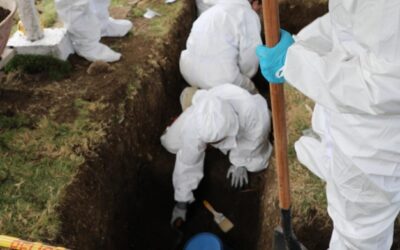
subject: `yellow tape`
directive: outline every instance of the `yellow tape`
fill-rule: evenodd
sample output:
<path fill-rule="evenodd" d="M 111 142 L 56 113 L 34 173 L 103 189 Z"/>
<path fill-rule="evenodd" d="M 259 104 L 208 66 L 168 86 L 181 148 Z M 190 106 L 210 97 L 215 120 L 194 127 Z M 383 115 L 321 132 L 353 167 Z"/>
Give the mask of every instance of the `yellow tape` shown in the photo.
<path fill-rule="evenodd" d="M 17 238 L 4 235 L 0 235 L 0 247 L 6 248 L 14 250 L 68 250 L 68 249 L 61 247 L 55 247 L 42 244 L 44 243 L 34 242 L 28 242 Z"/>

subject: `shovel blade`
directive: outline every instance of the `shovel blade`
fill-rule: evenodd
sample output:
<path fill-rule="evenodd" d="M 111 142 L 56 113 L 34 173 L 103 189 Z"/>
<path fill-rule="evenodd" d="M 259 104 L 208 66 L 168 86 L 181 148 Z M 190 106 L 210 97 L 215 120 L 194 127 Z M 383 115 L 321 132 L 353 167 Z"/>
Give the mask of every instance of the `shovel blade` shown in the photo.
<path fill-rule="evenodd" d="M 279 226 L 275 228 L 274 233 L 273 250 L 307 250 L 306 246 L 305 248 L 299 241 L 298 242 L 294 235 L 288 235 L 286 238 L 281 226 Z"/>

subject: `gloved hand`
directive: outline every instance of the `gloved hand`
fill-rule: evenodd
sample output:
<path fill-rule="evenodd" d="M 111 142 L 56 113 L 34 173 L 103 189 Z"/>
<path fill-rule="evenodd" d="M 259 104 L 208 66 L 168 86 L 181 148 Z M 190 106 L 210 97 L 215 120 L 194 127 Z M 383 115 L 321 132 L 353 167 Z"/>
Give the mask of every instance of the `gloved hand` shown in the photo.
<path fill-rule="evenodd" d="M 282 29 L 281 30 L 281 34 L 279 43 L 275 47 L 271 48 L 266 47 L 261 45 L 256 48 L 256 53 L 259 58 L 261 70 L 264 77 L 271 83 L 279 84 L 284 82 L 285 80 L 282 73 L 285 62 L 287 51 L 290 46 L 294 43 L 294 41 L 290 33 Z"/>
<path fill-rule="evenodd" d="M 172 227 L 178 226 L 175 224 L 178 219 L 182 219 L 182 221 L 185 221 L 186 219 L 187 207 L 187 203 L 185 202 L 177 202 L 174 207 L 172 213 L 172 217 L 170 222 Z"/>
<path fill-rule="evenodd" d="M 243 186 L 248 184 L 248 178 L 247 169 L 244 167 L 236 167 L 232 165 L 228 170 L 227 175 L 227 179 L 231 178 L 231 186 L 237 188 L 242 188 Z"/>

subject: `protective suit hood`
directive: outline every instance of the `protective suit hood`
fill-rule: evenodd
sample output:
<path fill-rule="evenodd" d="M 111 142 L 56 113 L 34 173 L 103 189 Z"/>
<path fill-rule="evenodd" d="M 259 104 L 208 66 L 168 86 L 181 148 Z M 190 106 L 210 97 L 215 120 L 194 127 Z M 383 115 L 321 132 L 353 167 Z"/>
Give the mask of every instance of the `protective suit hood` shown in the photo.
<path fill-rule="evenodd" d="M 235 138 L 239 129 L 239 123 L 237 115 L 230 104 L 211 94 L 211 93 L 201 89 L 193 98 L 194 115 L 195 119 L 195 125 L 200 138 L 206 143 L 211 143 L 230 138 L 229 140 L 230 144 L 236 145 Z"/>

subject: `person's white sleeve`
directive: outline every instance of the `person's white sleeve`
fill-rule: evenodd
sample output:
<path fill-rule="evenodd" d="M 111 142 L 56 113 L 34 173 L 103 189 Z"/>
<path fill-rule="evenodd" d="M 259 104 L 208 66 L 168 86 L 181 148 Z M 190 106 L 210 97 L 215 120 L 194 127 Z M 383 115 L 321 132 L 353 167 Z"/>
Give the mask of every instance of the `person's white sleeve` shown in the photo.
<path fill-rule="evenodd" d="M 357 56 L 346 53 L 344 49 L 340 48 L 330 49 L 330 45 L 326 38 L 326 25 L 322 23 L 325 19 L 319 19 L 312 25 L 313 29 L 308 28 L 308 36 L 304 39 L 300 38 L 296 43 L 289 48 L 286 60 L 284 75 L 286 80 L 297 89 L 324 107 L 343 113 L 376 114 L 400 114 L 400 64 L 390 63 L 382 59 L 378 58 L 372 53 L 367 51 Z"/>
<path fill-rule="evenodd" d="M 193 191 L 197 188 L 200 182 L 203 177 L 203 172 L 206 144 L 202 143 L 196 136 L 195 131 L 191 130 L 192 132 L 183 133 L 183 147 L 177 153 L 175 166 L 173 174 L 173 184 L 175 192 L 175 200 L 178 202 L 192 202 L 195 200 L 193 195 Z"/>
<path fill-rule="evenodd" d="M 257 15 L 251 15 L 245 18 L 240 28 L 241 32 L 240 31 L 239 48 L 239 60 L 238 62 L 241 73 L 249 78 L 253 77 L 256 73 L 258 69 L 259 63 L 257 56 L 255 51 L 257 46 L 262 44 L 261 35 L 261 25 L 259 19 Z"/>
<path fill-rule="evenodd" d="M 246 105 L 245 110 L 243 113 L 245 116 L 243 120 L 245 121 L 237 137 L 237 147 L 231 150 L 229 156 L 230 162 L 237 167 L 245 167 L 250 172 L 256 172 L 264 169 L 268 167 L 270 157 L 272 153 L 272 146 L 268 140 L 271 127 L 271 118 L 266 101 L 259 95 L 257 95 L 252 98 L 257 101 L 251 105 L 248 105 L 250 101 L 244 101 L 242 105 Z"/>

